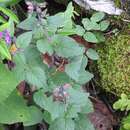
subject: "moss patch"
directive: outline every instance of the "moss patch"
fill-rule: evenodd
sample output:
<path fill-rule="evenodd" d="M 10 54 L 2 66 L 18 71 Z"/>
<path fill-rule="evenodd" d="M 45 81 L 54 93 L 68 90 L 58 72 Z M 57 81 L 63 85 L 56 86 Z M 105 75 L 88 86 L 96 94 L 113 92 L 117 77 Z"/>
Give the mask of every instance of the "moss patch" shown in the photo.
<path fill-rule="evenodd" d="M 101 86 L 108 91 L 115 94 L 119 96 L 121 93 L 130 94 L 130 35 L 127 35 L 121 34 L 116 37 L 110 38 L 109 38 L 104 45 L 99 47 L 98 51 L 100 58 L 98 61 L 98 69 L 100 74 L 101 82 Z"/>

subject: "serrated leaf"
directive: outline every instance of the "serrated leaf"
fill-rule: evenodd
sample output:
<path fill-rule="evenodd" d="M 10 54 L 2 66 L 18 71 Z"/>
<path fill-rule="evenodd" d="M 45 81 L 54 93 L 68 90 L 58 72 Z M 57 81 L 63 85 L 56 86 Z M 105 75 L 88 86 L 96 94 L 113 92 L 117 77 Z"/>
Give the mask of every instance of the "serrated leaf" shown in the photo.
<path fill-rule="evenodd" d="M 88 93 L 84 93 L 81 89 L 81 87 L 79 90 L 71 88 L 70 87 L 67 91 L 69 95 L 69 99 L 67 100 L 68 108 L 67 106 L 65 117 L 70 118 L 74 118 L 78 117 L 78 113 L 88 113 L 93 111 L 93 107 L 91 102 L 90 101 L 88 97 L 89 97 L 89 94 Z"/>
<path fill-rule="evenodd" d="M 65 105 L 63 102 L 53 101 L 52 97 L 47 97 L 42 90 L 39 91 L 34 94 L 34 99 L 35 103 L 48 112 L 49 112 L 49 113 L 51 117 L 51 122 L 55 120 L 57 118 L 65 117 L 68 118 L 73 118 L 77 117 L 77 113 L 80 113 L 82 111 L 83 114 L 83 109 L 86 105 L 90 105 L 86 103 L 89 103 L 88 98 L 89 94 L 87 93 L 85 93 L 80 90 L 76 90 L 72 88 L 69 88 L 67 91 L 68 95 L 69 93 L 69 98 L 67 99 Z M 90 107 L 89 110 L 87 111 L 90 111 Z M 47 119 L 48 121 L 48 118 Z M 49 119 L 50 121 L 50 118 Z"/>
<path fill-rule="evenodd" d="M 70 2 L 67 7 L 66 11 L 62 13 L 61 12 L 56 14 L 57 15 L 51 16 L 50 15 L 47 19 L 47 21 L 50 29 L 51 27 L 53 31 L 55 31 L 59 28 L 64 27 L 62 28 L 63 30 L 72 29 L 72 23 L 73 25 L 71 17 L 73 16 L 74 7 L 72 6 L 72 2 Z M 63 32 L 65 32 L 64 30 Z"/>
<path fill-rule="evenodd" d="M 37 49 L 33 47 L 29 47 L 27 48 L 22 52 L 16 53 L 18 54 L 14 56 L 14 61 L 16 65 L 13 71 L 14 71 L 14 75 L 15 75 L 17 79 L 22 80 L 20 81 L 24 80 L 33 85 L 34 85 L 39 88 L 44 88 L 46 85 L 46 76 L 44 68 L 44 66 L 41 59 L 40 58 L 40 53 L 36 50 Z"/>
<path fill-rule="evenodd" d="M 53 47 L 57 55 L 63 57 L 67 58 L 77 56 L 83 54 L 85 49 L 84 48 L 84 47 L 79 46 L 76 41 L 69 37 L 65 36 L 64 37 L 59 35 L 55 35 L 57 36 L 53 37 L 54 42 Z"/>
<path fill-rule="evenodd" d="M 22 29 L 25 30 L 33 30 L 37 28 L 38 28 L 38 23 L 36 18 L 34 17 L 30 17 L 26 19 L 20 23 L 19 23 L 17 27 Z"/>
<path fill-rule="evenodd" d="M 96 12 L 98 13 L 93 14 L 91 18 L 90 17 L 91 21 L 98 22 L 102 20 L 104 18 L 105 14 L 106 13 L 100 12 Z"/>
<path fill-rule="evenodd" d="M 86 114 L 90 113 L 94 111 L 92 102 L 88 99 L 88 100 L 85 106 L 83 107 L 82 108 L 80 112 L 80 113 L 85 114 Z"/>
<path fill-rule="evenodd" d="M 56 75 L 52 75 L 55 71 L 55 70 L 51 72 L 50 71 L 50 76 L 48 78 L 52 80 L 55 85 L 55 86 L 59 86 L 66 83 L 70 83 L 71 81 L 71 80 L 67 74 L 63 72 L 58 72 L 54 74 Z"/>
<path fill-rule="evenodd" d="M 95 34 L 91 32 L 86 32 L 83 37 L 84 37 L 85 40 L 92 43 L 98 43 L 99 42 Z"/>
<path fill-rule="evenodd" d="M 75 129 L 75 125 L 73 120 L 68 118 L 69 119 L 60 118 L 58 119 L 56 119 L 50 126 L 49 130 L 74 130 Z"/>
<path fill-rule="evenodd" d="M 79 56 L 72 59 L 72 63 L 71 61 L 70 63 L 66 65 L 65 70 L 65 71 L 68 76 L 71 76 L 69 77 L 75 80 L 78 81 L 79 75 L 80 75 L 80 71 L 81 69 L 85 70 L 85 68 L 87 65 L 88 60 L 87 57 L 86 57 L 82 55 Z"/>
<path fill-rule="evenodd" d="M 17 37 L 16 42 L 17 47 L 20 48 L 24 48 L 28 47 L 31 42 L 32 38 L 32 32 L 26 32 Z"/>
<path fill-rule="evenodd" d="M 76 106 L 81 108 L 86 105 L 88 98 L 89 94 L 84 92 L 80 90 L 81 91 L 71 88 L 70 88 L 66 91 L 68 92 L 70 97 L 69 98 L 68 103 L 70 104 L 74 104 Z"/>
<path fill-rule="evenodd" d="M 104 31 L 109 27 L 110 23 L 108 20 L 103 20 L 105 21 L 101 21 L 100 24 L 100 30 L 103 31 Z"/>
<path fill-rule="evenodd" d="M 75 130 L 95 130 L 94 126 L 92 124 L 89 119 L 88 119 L 86 115 L 79 115 L 79 116 L 75 121 L 76 127 L 75 125 Z"/>
<path fill-rule="evenodd" d="M 78 114 L 81 110 L 82 109 L 78 106 L 73 104 L 69 104 L 67 107 L 65 115 L 66 118 L 74 118 L 78 117 Z"/>
<path fill-rule="evenodd" d="M 0 64 L 0 75 L 1 73 L 0 80 L 0 94 L 1 92 L 0 97 L 0 103 L 4 101 L 11 93 L 16 87 L 18 84 L 18 82 L 14 76 L 13 73 L 8 70 L 4 65 Z"/>
<path fill-rule="evenodd" d="M 86 53 L 89 58 L 93 60 L 98 60 L 99 58 L 99 56 L 97 52 L 93 49 L 89 48 Z"/>
<path fill-rule="evenodd" d="M 53 54 L 53 49 L 51 45 L 51 43 L 49 43 L 47 39 L 40 39 L 42 40 L 38 40 L 37 43 L 37 47 L 40 52 L 44 54 L 47 53 L 51 55 Z"/>
<path fill-rule="evenodd" d="M 61 17 L 64 15 L 61 13 L 60 13 L 56 14 L 57 15 L 47 17 L 47 22 L 49 26 L 49 28 L 51 28 L 55 30 L 56 32 L 57 28 L 65 26 L 64 25 L 64 17 Z"/>
<path fill-rule="evenodd" d="M 81 84 L 84 84 L 90 81 L 94 76 L 93 74 L 87 71 L 81 71 L 77 82 Z"/>
<path fill-rule="evenodd" d="M 6 101 L 1 104 L 0 105 L 0 115 L 1 113 L 0 119 L 0 123 L 3 124 L 13 124 L 19 122 L 23 122 L 23 123 L 25 126 L 32 125 L 36 124 L 41 122 L 42 118 L 42 114 L 39 109 L 34 106 L 27 107 L 27 105 L 25 103 L 24 99 L 19 95 L 18 94 L 15 90 L 6 100 Z"/>
<path fill-rule="evenodd" d="M 62 117 L 64 114 L 65 109 L 65 105 L 62 103 L 58 102 L 54 102 L 52 98 L 53 97 L 46 97 L 46 94 L 45 96 L 43 91 L 38 91 L 38 92 L 34 94 L 34 99 L 35 103 L 45 110 L 49 112 L 51 116 L 51 120 L 53 121 L 57 118 Z"/>

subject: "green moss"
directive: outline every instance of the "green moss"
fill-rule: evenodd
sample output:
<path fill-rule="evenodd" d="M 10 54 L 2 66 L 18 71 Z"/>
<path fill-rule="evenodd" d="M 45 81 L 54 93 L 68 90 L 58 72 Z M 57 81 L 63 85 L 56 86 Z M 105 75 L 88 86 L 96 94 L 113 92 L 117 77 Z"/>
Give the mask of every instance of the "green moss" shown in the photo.
<path fill-rule="evenodd" d="M 98 61 L 98 69 L 100 74 L 101 86 L 108 91 L 117 95 L 120 95 L 121 93 L 130 94 L 130 35 L 127 35 L 121 34 L 116 37 L 109 38 L 104 45 L 99 47 L 98 51 L 100 58 Z"/>

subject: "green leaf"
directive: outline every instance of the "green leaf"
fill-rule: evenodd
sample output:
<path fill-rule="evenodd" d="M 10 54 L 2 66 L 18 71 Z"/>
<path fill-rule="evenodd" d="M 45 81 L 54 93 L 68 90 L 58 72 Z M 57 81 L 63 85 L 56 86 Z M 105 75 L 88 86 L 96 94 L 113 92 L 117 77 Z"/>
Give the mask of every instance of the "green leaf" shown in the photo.
<path fill-rule="evenodd" d="M 120 99 L 113 104 L 113 108 L 117 110 L 120 109 L 122 111 L 126 110 L 130 110 L 129 108 L 130 106 L 129 107 L 130 100 L 129 100 L 127 95 L 125 94 L 121 94 L 121 99 Z"/>
<path fill-rule="evenodd" d="M 103 20 L 105 21 L 101 21 L 100 24 L 100 30 L 103 31 L 104 31 L 109 27 L 110 23 L 108 20 Z"/>
<path fill-rule="evenodd" d="M 40 28 L 35 28 L 33 31 L 33 38 L 34 44 L 36 40 L 37 41 L 41 39 L 46 39 L 47 37 L 45 32 L 44 31 L 44 30 L 42 26 L 38 27 Z"/>
<path fill-rule="evenodd" d="M 46 39 L 40 39 L 42 40 L 38 40 L 37 43 L 37 47 L 40 52 L 44 54 L 47 53 L 51 55 L 53 54 L 53 49 L 50 42 Z"/>
<path fill-rule="evenodd" d="M 19 24 L 18 25 L 17 27 L 20 28 L 24 30 L 33 30 L 40 27 L 38 27 L 38 22 L 36 18 L 34 17 L 30 17 L 26 19 Z"/>
<path fill-rule="evenodd" d="M 62 28 L 64 29 L 60 29 L 56 32 L 59 34 L 64 36 L 68 36 L 71 35 L 76 34 L 75 29 L 74 28 L 70 29 L 72 28 L 67 29 L 69 28 Z"/>
<path fill-rule="evenodd" d="M 0 97 L 0 103 L 4 101 L 11 93 L 16 87 L 18 84 L 18 82 L 14 76 L 13 73 L 6 69 L 6 67 L 4 65 L 0 64 L 0 75 L 1 73 L 0 80 L 0 94 L 1 92 Z"/>
<path fill-rule="evenodd" d="M 86 53 L 89 58 L 93 60 L 98 60 L 99 58 L 99 56 L 97 52 L 93 49 L 89 48 Z"/>
<path fill-rule="evenodd" d="M 65 11 L 63 16 L 64 18 L 64 28 L 68 29 L 72 28 L 73 23 L 71 18 L 75 16 L 73 15 L 74 11 L 74 8 L 72 4 L 72 2 L 70 2 L 67 7 L 66 11 Z"/>
<path fill-rule="evenodd" d="M 10 6 L 16 4 L 22 0 L 0 0 L 0 6 L 6 7 L 4 6 Z"/>
<path fill-rule="evenodd" d="M 84 37 L 85 40 L 92 43 L 98 43 L 99 42 L 95 34 L 91 32 L 86 32 L 83 37 Z"/>
<path fill-rule="evenodd" d="M 11 60 L 11 55 L 7 47 L 7 45 L 4 40 L 0 40 L 0 53 L 3 58 L 7 58 L 7 59 Z"/>
<path fill-rule="evenodd" d="M 100 30 L 100 25 L 95 22 L 96 21 L 91 21 L 87 18 L 84 18 L 82 21 L 83 24 L 85 29 L 89 31 L 92 30 Z"/>
<path fill-rule="evenodd" d="M 130 114 L 126 116 L 125 116 L 121 122 L 121 126 L 120 130 L 129 130 L 130 128 L 130 122 L 129 124 L 130 120 Z"/>
<path fill-rule="evenodd" d="M 82 106 L 82 108 L 80 112 L 80 113 L 85 114 L 86 114 L 90 113 L 94 111 L 92 102 L 89 100 L 89 97 L 86 104 L 83 108 Z"/>
<path fill-rule="evenodd" d="M 76 118 L 78 117 L 78 113 L 87 113 L 89 111 L 93 110 L 91 109 L 93 108 L 90 108 L 86 107 L 87 105 L 90 106 L 90 104 L 91 104 L 89 98 L 88 99 L 89 94 L 88 93 L 84 93 L 81 89 L 79 90 L 74 89 L 70 88 L 67 92 L 69 93 L 70 99 L 66 102 L 69 104 L 67 108 L 66 115 L 67 118 Z M 87 112 L 85 111 L 82 110 L 85 109 L 85 106 L 87 110 L 87 108 L 88 108 Z M 90 103 L 89 105 L 88 103 Z"/>
<path fill-rule="evenodd" d="M 8 22 L 9 23 L 8 28 L 9 33 L 11 37 L 13 37 L 15 32 L 15 28 L 14 21 L 10 18 Z"/>
<path fill-rule="evenodd" d="M 98 43 L 105 42 L 105 38 L 103 33 L 99 32 L 94 32 L 95 35 L 98 40 Z"/>
<path fill-rule="evenodd" d="M 70 97 L 69 98 L 67 102 L 67 103 L 75 105 L 77 107 L 81 108 L 85 106 L 87 102 L 87 100 L 90 100 L 88 99 L 89 93 L 86 93 L 81 90 L 77 90 L 72 88 L 70 88 L 66 91 L 68 92 Z"/>
<path fill-rule="evenodd" d="M 44 88 L 46 85 L 46 76 L 44 68 L 44 66 L 40 57 L 40 53 L 36 50 L 37 49 L 33 47 L 29 47 L 27 48 L 22 52 L 16 53 L 18 54 L 14 56 L 14 61 L 16 65 L 16 66 L 13 71 L 14 71 L 14 75 L 15 75 L 17 79 L 22 80 L 20 81 L 24 80 L 33 85 L 34 85 L 39 88 Z"/>
<path fill-rule="evenodd" d="M 46 122 L 49 124 L 53 123 L 52 122 L 51 115 L 48 111 L 44 111 L 43 116 L 43 118 L 45 121 Z"/>
<path fill-rule="evenodd" d="M 64 72 L 59 72 L 57 71 L 56 73 L 55 68 L 53 68 L 48 70 L 48 75 L 47 80 L 48 78 L 48 84 L 46 88 L 47 89 L 44 89 L 45 92 L 49 92 L 47 91 L 52 92 L 57 86 L 61 86 L 67 83 L 70 83 L 71 85 L 72 81 L 68 75 Z"/>
<path fill-rule="evenodd" d="M 84 84 L 90 81 L 94 76 L 93 74 L 87 71 L 81 71 L 78 79 L 77 82 L 81 84 Z"/>
<path fill-rule="evenodd" d="M 28 118 L 27 116 L 27 118 L 24 122 L 23 120 L 23 125 L 26 126 L 31 126 L 36 124 L 41 123 L 43 118 L 42 113 L 40 110 L 41 109 L 39 109 L 35 106 L 32 106 L 28 107 L 28 113 L 30 114 Z M 26 115 L 25 114 L 25 116 L 26 116 Z"/>
<path fill-rule="evenodd" d="M 68 76 L 76 81 L 78 81 L 80 74 L 81 69 L 85 70 L 85 68 L 87 65 L 88 60 L 86 56 L 80 55 L 80 56 L 73 58 L 72 59 L 69 64 L 66 65 L 65 70 L 65 71 Z"/>
<path fill-rule="evenodd" d="M 0 11 L 1 11 L 6 15 L 11 18 L 11 19 L 17 23 L 19 23 L 19 20 L 17 16 L 10 10 L 6 8 L 0 7 Z"/>
<path fill-rule="evenodd" d="M 0 23 L 6 23 L 8 21 L 4 20 L 6 19 L 1 16 L 0 17 Z"/>
<path fill-rule="evenodd" d="M 17 37 L 16 42 L 17 47 L 20 48 L 24 48 L 28 47 L 32 40 L 32 32 L 26 32 Z"/>
<path fill-rule="evenodd" d="M 82 26 L 78 25 L 76 25 L 75 33 L 80 36 L 84 36 L 83 35 L 85 32 L 84 28 Z"/>
<path fill-rule="evenodd" d="M 49 130 L 74 130 L 75 129 L 75 125 L 73 120 L 68 118 L 69 119 L 60 118 L 58 119 L 56 119 L 50 126 Z"/>
<path fill-rule="evenodd" d="M 82 113 L 86 113 L 92 110 L 90 101 L 89 100 L 88 98 L 89 94 L 87 93 L 82 92 L 80 88 L 80 90 L 77 90 L 72 88 L 68 88 L 66 92 L 68 93 L 69 97 L 70 98 L 66 99 L 66 104 L 62 103 L 64 102 L 53 101 L 52 97 L 47 97 L 42 90 L 39 91 L 34 94 L 34 99 L 35 103 L 48 112 L 45 113 L 48 113 L 47 116 L 47 122 L 48 120 L 48 115 L 49 113 L 49 122 L 52 121 L 51 122 L 55 120 L 57 118 L 65 117 L 68 118 L 73 118 L 77 117 L 77 113 L 82 112 Z M 88 108 L 87 112 L 83 110 L 86 109 L 84 108 L 86 105 L 90 106 L 85 108 L 87 109 Z M 90 104 L 88 104 L 89 102 Z M 50 118 L 51 115 L 51 119 Z"/>
<path fill-rule="evenodd" d="M 130 128 L 130 124 L 128 123 L 126 123 L 122 126 L 127 130 L 129 130 Z"/>
<path fill-rule="evenodd" d="M 64 18 L 62 13 L 60 13 L 56 14 L 57 15 L 47 17 L 47 21 L 49 28 L 53 28 L 56 32 L 57 28 L 59 28 L 64 26 Z"/>
<path fill-rule="evenodd" d="M 27 107 L 27 105 L 25 103 L 24 99 L 15 91 L 13 92 L 12 92 L 10 96 L 6 99 L 6 101 L 1 104 L 0 105 L 0 123 L 5 124 L 13 124 L 19 122 L 23 122 L 23 123 L 25 126 L 32 125 L 36 124 L 41 122 L 42 118 L 42 114 L 39 109 L 38 109 L 34 106 Z"/>
<path fill-rule="evenodd" d="M 5 30 L 9 27 L 9 22 L 7 22 L 1 25 L 0 26 L 0 32 L 4 31 Z"/>
<path fill-rule="evenodd" d="M 71 81 L 71 80 L 67 74 L 63 72 L 58 72 L 54 75 L 51 74 L 55 72 L 55 70 L 51 72 L 50 73 L 49 71 L 50 75 L 48 78 L 52 80 L 55 85 L 55 86 L 59 86 L 66 83 L 70 83 Z"/>
<path fill-rule="evenodd" d="M 90 17 L 91 21 L 98 22 L 102 20 L 104 18 L 105 14 L 106 13 L 100 12 L 96 12 L 98 13 L 93 14 L 91 18 Z"/>
<path fill-rule="evenodd" d="M 47 97 L 42 90 L 40 91 L 39 91 L 34 94 L 34 99 L 35 103 L 45 110 L 49 112 L 51 116 L 51 119 L 52 121 L 56 119 L 56 118 L 63 117 L 65 110 L 65 105 L 62 103 L 58 102 L 54 102 L 52 98 L 53 97 Z"/>
<path fill-rule="evenodd" d="M 73 25 L 72 21 L 71 17 L 72 18 L 74 10 L 74 7 L 72 6 L 72 2 L 70 2 L 67 7 L 66 11 L 62 13 L 57 13 L 57 14 L 53 16 L 49 16 L 47 19 L 48 27 L 53 30 L 54 33 L 58 28 L 63 28 L 61 29 L 62 31 L 60 32 L 67 32 L 64 30 L 70 29 L 71 30 L 73 26 L 71 25 Z"/>
<path fill-rule="evenodd" d="M 69 88 L 67 91 L 69 95 L 69 99 L 66 101 L 68 105 L 66 111 L 65 117 L 68 118 L 74 118 L 78 117 L 78 113 L 85 113 L 92 112 L 93 110 L 92 103 L 90 101 L 88 97 L 89 95 L 88 93 L 84 93 L 81 89 L 81 87 L 78 91 L 77 89 Z M 86 109 L 88 110 L 85 110 Z"/>
<path fill-rule="evenodd" d="M 67 107 L 65 115 L 66 118 L 74 118 L 78 117 L 78 114 L 81 110 L 82 109 L 78 106 L 74 104 L 69 104 Z"/>
<path fill-rule="evenodd" d="M 95 22 L 91 21 L 91 30 L 100 30 L 100 24 L 98 24 Z"/>
<path fill-rule="evenodd" d="M 76 127 L 75 125 L 75 130 L 95 130 L 94 126 L 92 124 L 89 119 L 88 119 L 86 115 L 79 115 L 79 116 L 75 121 Z"/>
<path fill-rule="evenodd" d="M 53 37 L 54 43 L 52 44 L 55 51 L 57 55 L 63 57 L 67 58 L 77 56 L 83 54 L 85 50 L 84 47 L 79 46 L 79 45 L 76 41 L 69 37 L 65 36 L 64 37 L 59 35 L 55 35 L 57 36 Z"/>

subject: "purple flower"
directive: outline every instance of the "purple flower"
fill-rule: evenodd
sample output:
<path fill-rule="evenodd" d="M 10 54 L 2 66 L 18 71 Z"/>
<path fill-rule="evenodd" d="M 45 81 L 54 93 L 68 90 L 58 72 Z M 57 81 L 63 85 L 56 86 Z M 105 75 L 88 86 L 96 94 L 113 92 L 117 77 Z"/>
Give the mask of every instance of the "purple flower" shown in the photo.
<path fill-rule="evenodd" d="M 0 39 L 3 37 L 3 33 L 1 31 L 0 34 Z"/>
<path fill-rule="evenodd" d="M 6 29 L 5 40 L 8 45 L 11 44 L 11 37 L 8 31 Z"/>
<path fill-rule="evenodd" d="M 4 30 L 3 32 L 0 32 L 0 39 L 2 39 L 3 38 L 7 44 L 8 45 L 12 44 L 11 43 L 11 38 L 10 34 L 8 30 Z"/>

